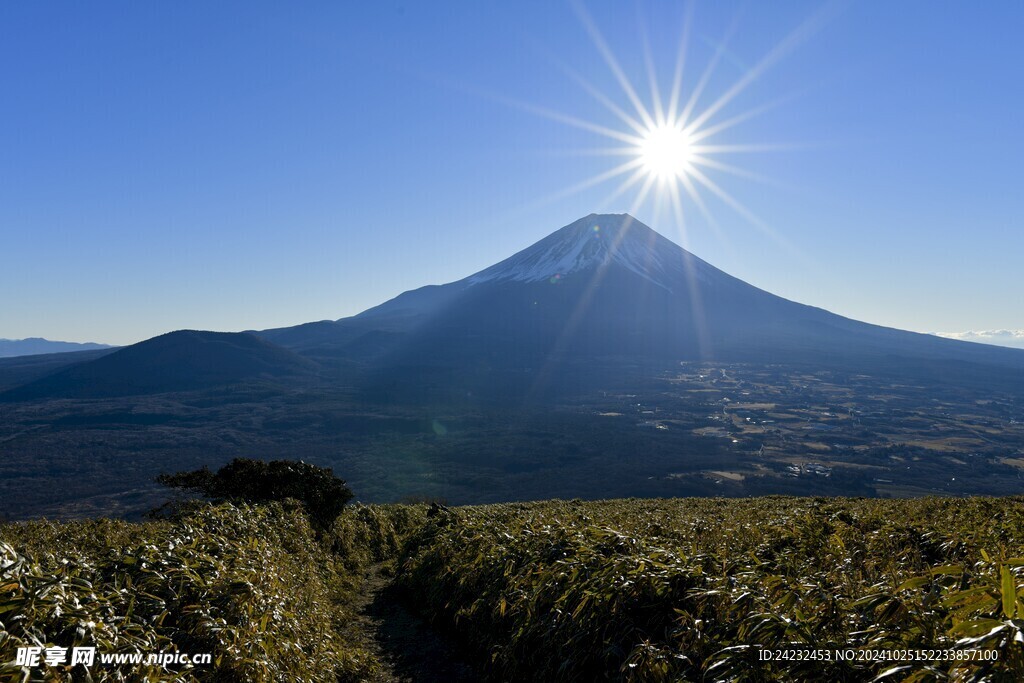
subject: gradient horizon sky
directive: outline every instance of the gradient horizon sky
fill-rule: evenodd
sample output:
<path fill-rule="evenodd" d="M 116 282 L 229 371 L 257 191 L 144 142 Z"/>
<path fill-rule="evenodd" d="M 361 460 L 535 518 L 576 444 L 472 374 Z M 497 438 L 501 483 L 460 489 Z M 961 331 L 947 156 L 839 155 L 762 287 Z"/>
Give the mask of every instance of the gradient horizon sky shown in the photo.
<path fill-rule="evenodd" d="M 569 66 L 623 109 L 631 105 L 570 3 L 441 3 L 244 3 L 30 2 L 0 4 L 0 335 L 127 344 L 175 329 L 261 329 L 350 316 L 414 287 L 458 280 L 508 256 L 587 213 L 628 211 L 633 193 L 602 207 L 618 180 L 542 201 L 622 161 L 577 151 L 610 146 L 607 139 L 513 105 L 513 100 L 619 130 L 625 126 L 558 65 Z M 1024 194 L 1021 190 L 1024 3 L 975 4 L 913 0 L 896 3 L 696 3 L 683 84 L 685 99 L 717 50 L 723 55 L 696 107 L 708 106 L 809 18 L 823 12 L 827 20 L 731 101 L 717 121 L 781 100 L 778 105 L 716 136 L 714 143 L 770 145 L 770 150 L 721 158 L 772 181 L 767 184 L 710 170 L 709 175 L 769 227 L 776 238 L 706 192 L 715 228 L 688 202 L 686 230 L 649 201 L 634 210 L 636 217 L 722 270 L 775 294 L 867 322 L 926 332 L 1023 329 Z M 686 9 L 682 3 L 609 0 L 584 5 L 644 102 L 651 102 L 642 47 L 646 32 L 661 88 L 669 89 Z"/>

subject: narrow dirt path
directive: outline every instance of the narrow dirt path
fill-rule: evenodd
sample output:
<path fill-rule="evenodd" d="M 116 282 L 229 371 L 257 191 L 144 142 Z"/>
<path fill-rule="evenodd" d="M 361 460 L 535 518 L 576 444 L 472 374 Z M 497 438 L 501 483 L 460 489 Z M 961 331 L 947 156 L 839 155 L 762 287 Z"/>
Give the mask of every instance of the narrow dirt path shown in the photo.
<path fill-rule="evenodd" d="M 364 645 L 384 664 L 378 675 L 371 679 L 371 683 L 471 683 L 480 680 L 453 642 L 405 607 L 383 566 L 378 564 L 369 568 L 363 582 L 359 596 L 351 605 L 358 614 L 356 628 L 368 637 Z"/>

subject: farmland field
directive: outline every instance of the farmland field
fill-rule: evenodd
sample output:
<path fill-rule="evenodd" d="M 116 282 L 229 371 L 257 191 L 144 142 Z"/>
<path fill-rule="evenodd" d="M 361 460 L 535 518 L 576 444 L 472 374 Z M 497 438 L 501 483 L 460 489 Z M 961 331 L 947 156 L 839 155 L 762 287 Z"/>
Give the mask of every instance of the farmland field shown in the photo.
<path fill-rule="evenodd" d="M 461 505 L 558 498 L 667 498 L 697 496 L 736 497 L 765 495 L 890 497 L 944 495 L 1012 496 L 1024 494 L 1024 399 L 1016 393 L 925 382 L 906 386 L 883 374 L 873 376 L 768 365 L 689 363 L 675 366 L 654 378 L 608 384 L 569 400 L 527 406 L 476 399 L 452 403 L 374 403 L 364 395 L 341 389 L 295 389 L 242 385 L 227 389 L 96 399 L 83 404 L 59 400 L 0 404 L 0 518 L 138 516 L 165 500 L 165 492 L 152 479 L 170 467 L 181 470 L 222 464 L 240 455 L 271 460 L 301 453 L 304 460 L 342 472 L 363 503 L 394 503 L 413 497 L 439 498 Z"/>

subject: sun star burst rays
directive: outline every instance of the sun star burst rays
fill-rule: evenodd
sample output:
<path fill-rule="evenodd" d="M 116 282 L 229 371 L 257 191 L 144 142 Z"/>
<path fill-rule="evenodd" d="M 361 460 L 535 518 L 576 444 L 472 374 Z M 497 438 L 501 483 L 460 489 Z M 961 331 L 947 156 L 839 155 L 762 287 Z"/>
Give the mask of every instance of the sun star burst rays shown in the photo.
<path fill-rule="evenodd" d="M 685 8 L 670 84 L 662 88 L 645 21 L 638 13 L 639 48 L 644 74 L 633 82 L 585 6 L 578 0 L 571 0 L 573 10 L 620 91 L 619 97 L 602 89 L 564 63 L 555 65 L 621 124 L 620 128 L 517 101 L 516 105 L 540 115 L 619 143 L 575 150 L 566 154 L 616 159 L 613 165 L 550 195 L 537 203 L 545 204 L 619 179 L 599 205 L 607 207 L 633 191 L 631 213 L 653 198 L 656 220 L 667 205 L 681 238 L 686 241 L 686 205 L 691 204 L 712 229 L 722 237 L 707 200 L 713 198 L 763 232 L 778 238 L 765 222 L 711 176 L 721 174 L 765 184 L 776 184 L 762 175 L 715 157 L 795 149 L 798 145 L 774 143 L 738 143 L 723 135 L 792 98 L 784 96 L 739 112 L 728 112 L 736 99 L 791 50 L 808 38 L 823 23 L 829 4 L 801 24 L 703 108 L 700 103 L 707 92 L 739 23 L 734 20 L 717 43 L 702 72 L 691 79 L 686 71 L 695 2 Z"/>

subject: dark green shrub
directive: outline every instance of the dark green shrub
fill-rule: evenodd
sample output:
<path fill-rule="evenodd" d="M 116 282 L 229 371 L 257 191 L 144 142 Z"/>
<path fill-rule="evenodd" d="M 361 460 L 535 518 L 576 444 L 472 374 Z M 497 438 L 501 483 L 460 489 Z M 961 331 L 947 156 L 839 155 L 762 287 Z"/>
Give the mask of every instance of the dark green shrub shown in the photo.
<path fill-rule="evenodd" d="M 353 495 L 343 480 L 335 476 L 332 470 L 299 461 L 285 460 L 265 461 L 242 458 L 237 458 L 213 473 L 206 466 L 198 470 L 160 475 L 156 481 L 170 487 L 193 491 L 218 501 L 257 503 L 295 499 L 304 504 L 312 522 L 320 531 L 329 528 Z"/>

